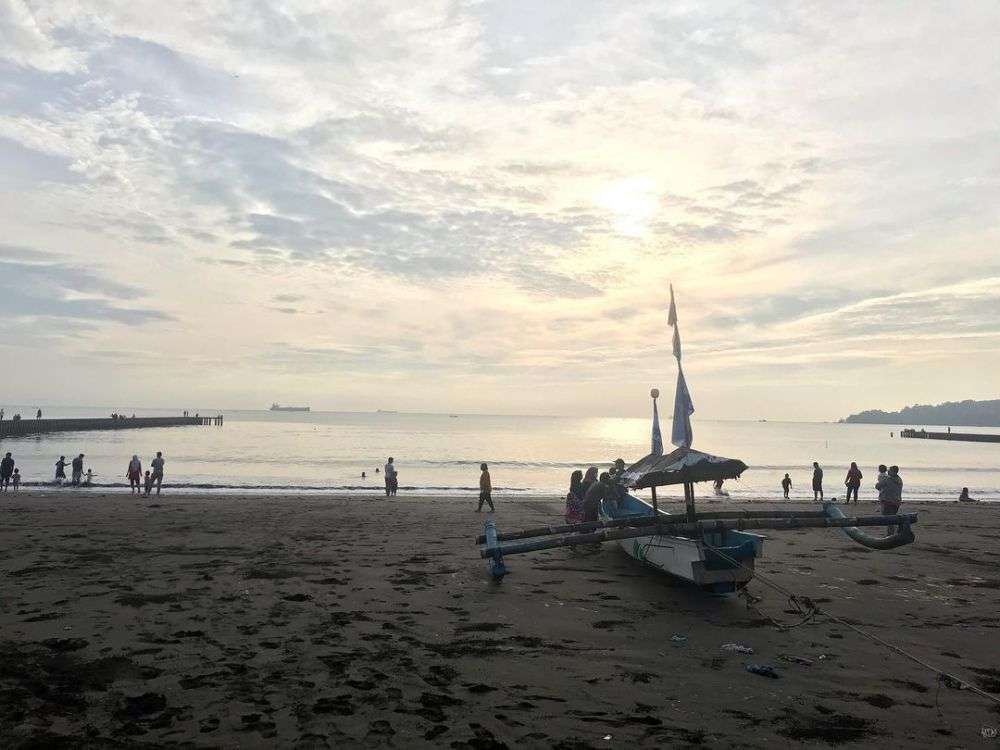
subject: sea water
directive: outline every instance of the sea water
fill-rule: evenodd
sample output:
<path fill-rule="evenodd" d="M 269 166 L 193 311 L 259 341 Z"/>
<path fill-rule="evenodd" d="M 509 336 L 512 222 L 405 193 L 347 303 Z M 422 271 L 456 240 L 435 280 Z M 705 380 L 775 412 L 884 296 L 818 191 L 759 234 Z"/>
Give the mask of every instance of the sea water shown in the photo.
<path fill-rule="evenodd" d="M 618 456 L 631 463 L 649 453 L 651 424 L 648 418 L 454 415 L 449 414 L 226 411 L 224 425 L 44 434 L 0 441 L 0 452 L 12 452 L 28 486 L 53 480 L 56 458 L 84 453 L 98 486 L 128 485 L 124 475 L 131 455 L 138 454 L 146 468 L 157 450 L 166 458 L 165 485 L 216 492 L 309 492 L 330 491 L 370 493 L 383 487 L 380 470 L 389 455 L 395 457 L 402 495 L 439 494 L 465 496 L 478 491 L 479 463 L 488 462 L 497 495 L 566 494 L 571 470 L 596 465 L 603 470 Z M 843 497 L 846 470 L 856 460 L 864 475 L 861 497 L 873 499 L 877 464 L 898 464 L 905 484 L 904 500 L 955 500 L 963 486 L 982 501 L 1000 501 L 1000 444 L 951 442 L 899 438 L 900 426 L 823 423 L 694 420 L 695 448 L 743 461 L 750 467 L 740 480 L 727 481 L 724 488 L 736 502 L 781 498 L 780 481 L 786 471 L 792 476 L 792 498 L 811 499 L 812 461 L 818 461 L 825 471 L 824 486 L 828 498 Z M 45 407 L 46 418 L 108 416 L 107 409 Z M 122 413 L 144 416 L 177 416 L 177 411 L 126 408 Z M 6 406 L 7 413 L 34 414 L 34 407 Z M 661 498 L 680 496 L 679 488 L 662 488 Z M 699 486 L 698 495 L 709 500 L 713 492 L 708 484 Z M 953 431 L 991 431 L 953 426 Z M 662 425 L 668 440 L 670 420 Z"/>

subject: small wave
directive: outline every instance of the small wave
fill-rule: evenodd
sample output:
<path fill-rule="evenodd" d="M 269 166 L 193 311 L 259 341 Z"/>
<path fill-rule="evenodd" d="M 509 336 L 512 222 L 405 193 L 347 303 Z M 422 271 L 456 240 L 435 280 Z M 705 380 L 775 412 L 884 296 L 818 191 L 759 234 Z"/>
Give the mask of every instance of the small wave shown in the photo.
<path fill-rule="evenodd" d="M 378 484 L 354 485 L 302 485 L 280 484 L 242 484 L 187 482 L 163 483 L 163 489 L 184 490 L 232 490 L 255 491 L 269 490 L 278 492 L 317 491 L 358 491 L 383 492 L 384 488 Z M 123 482 L 82 484 L 77 486 L 67 483 L 59 484 L 52 482 L 22 482 L 21 487 L 36 487 L 58 489 L 99 489 L 130 488 L 128 484 Z M 454 486 L 432 485 L 423 486 L 409 485 L 399 485 L 399 491 L 479 492 L 479 488 L 470 486 Z M 512 492 L 544 492 L 543 490 L 521 487 L 510 487 L 496 486 L 494 490 Z"/>

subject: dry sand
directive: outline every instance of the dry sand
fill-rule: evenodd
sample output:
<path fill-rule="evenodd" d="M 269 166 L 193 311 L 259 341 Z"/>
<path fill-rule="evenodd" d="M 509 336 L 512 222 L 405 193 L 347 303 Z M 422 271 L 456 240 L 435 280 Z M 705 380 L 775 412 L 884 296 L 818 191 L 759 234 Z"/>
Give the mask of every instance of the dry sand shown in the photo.
<path fill-rule="evenodd" d="M 0 497 L 0 735 L 3 747 L 516 747 L 607 748 L 632 746 L 771 747 L 782 744 L 906 747 L 993 747 L 981 729 L 1000 726 L 1000 711 L 986 699 L 938 684 L 933 674 L 823 618 L 782 633 L 737 597 L 711 598 L 644 568 L 613 546 L 588 556 L 562 549 L 508 558 L 511 573 L 500 585 L 490 582 L 472 540 L 482 529 L 473 499 L 298 497 L 163 497 L 136 501 L 125 495 L 63 491 Z M 1000 692 L 1000 506 L 924 505 L 914 546 L 887 553 L 869 552 L 833 530 L 770 533 L 757 571 L 822 603 L 833 612 L 994 693 Z M 550 523 L 560 518 L 559 500 L 501 500 L 497 519 L 503 530 Z M 797 621 L 783 598 L 755 580 L 760 611 L 785 622 Z M 748 662 L 772 664 L 780 680 L 747 673 Z M 754 656 L 727 654 L 719 646 L 732 642 L 753 646 Z M 784 661 L 782 655 L 804 657 L 811 665 Z"/>

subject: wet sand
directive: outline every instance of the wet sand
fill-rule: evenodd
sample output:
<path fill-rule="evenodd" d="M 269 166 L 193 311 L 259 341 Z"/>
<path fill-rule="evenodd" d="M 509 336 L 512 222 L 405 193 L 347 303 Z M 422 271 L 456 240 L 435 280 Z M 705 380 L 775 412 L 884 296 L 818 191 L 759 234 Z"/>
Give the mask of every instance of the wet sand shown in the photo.
<path fill-rule="evenodd" d="M 798 622 L 784 597 L 755 580 L 758 612 L 737 597 L 711 598 L 642 567 L 612 545 L 590 556 L 560 549 L 507 558 L 512 573 L 499 585 L 490 581 L 473 542 L 482 525 L 473 500 L 310 497 L 163 497 L 137 501 L 121 493 L 59 491 L 0 496 L 0 732 L 4 747 L 451 747 L 456 748 L 685 746 L 766 748 L 784 744 L 941 748 L 993 746 L 980 735 L 984 727 L 1000 727 L 1000 711 L 984 698 L 939 684 L 933 674 L 823 617 L 783 632 L 770 621 Z M 893 552 L 870 552 L 830 529 L 769 534 L 757 571 L 847 620 L 997 694 L 1000 686 L 1000 506 L 903 506 L 920 513 L 916 544 Z M 507 501 L 499 499 L 497 519 L 502 530 L 558 522 L 562 501 L 550 499 Z M 779 680 L 748 673 L 747 663 L 772 664 Z M 751 646 L 752 657 L 723 651 L 726 642 Z"/>

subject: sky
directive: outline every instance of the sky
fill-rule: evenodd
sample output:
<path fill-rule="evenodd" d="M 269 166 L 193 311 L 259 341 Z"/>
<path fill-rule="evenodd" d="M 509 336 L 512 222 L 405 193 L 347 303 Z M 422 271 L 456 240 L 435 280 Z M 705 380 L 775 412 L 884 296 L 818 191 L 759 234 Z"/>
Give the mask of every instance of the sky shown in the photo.
<path fill-rule="evenodd" d="M 676 292 L 687 380 L 699 418 L 836 419 L 862 409 L 1000 396 L 1000 10 L 995 2 L 663 2 L 527 1 L 349 2 L 0 0 L 0 403 L 263 409 L 275 401 L 324 409 L 635 416 L 648 414 L 650 386 L 672 393 L 676 375 L 666 318 L 670 283 Z"/>

